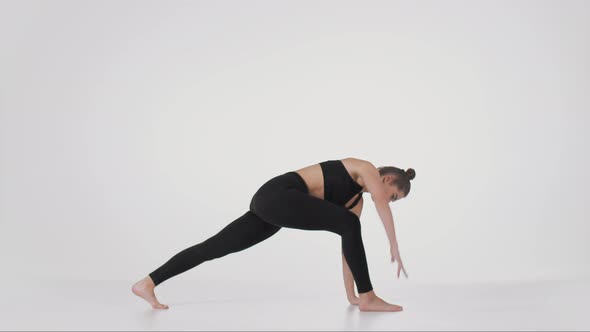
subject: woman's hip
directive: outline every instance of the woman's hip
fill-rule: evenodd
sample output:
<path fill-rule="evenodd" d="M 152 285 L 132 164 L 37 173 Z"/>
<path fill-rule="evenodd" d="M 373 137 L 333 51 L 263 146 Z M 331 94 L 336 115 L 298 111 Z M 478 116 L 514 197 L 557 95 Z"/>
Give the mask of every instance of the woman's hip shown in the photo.
<path fill-rule="evenodd" d="M 283 190 L 294 189 L 298 190 L 302 192 L 308 193 L 309 191 L 303 179 L 297 172 L 293 171 L 289 171 L 280 175 L 278 175 L 270 179 L 260 186 L 258 190 L 255 192 L 254 196 L 257 196 L 271 194 L 279 190 Z"/>
<path fill-rule="evenodd" d="M 290 171 L 276 176 L 268 180 L 263 184 L 259 188 L 254 194 L 251 200 L 249 209 L 254 212 L 256 211 L 256 203 L 260 201 L 268 201 L 276 197 L 279 192 L 287 190 L 296 190 L 308 194 L 309 190 L 302 177 L 296 171 Z"/>
<path fill-rule="evenodd" d="M 287 172 L 271 179 L 262 185 L 251 200 L 250 210 L 265 221 L 283 227 L 288 227 L 304 229 L 330 230 L 341 234 L 349 224 L 353 225 L 359 223 L 358 216 L 343 207 L 316 197 L 309 194 L 307 186 L 297 172 Z"/>

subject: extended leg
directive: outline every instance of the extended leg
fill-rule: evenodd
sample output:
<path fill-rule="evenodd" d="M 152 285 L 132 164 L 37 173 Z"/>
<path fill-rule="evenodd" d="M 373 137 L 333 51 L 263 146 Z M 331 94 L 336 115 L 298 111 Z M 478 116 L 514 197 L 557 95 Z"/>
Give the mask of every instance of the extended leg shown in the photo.
<path fill-rule="evenodd" d="M 268 238 L 280 230 L 280 226 L 270 224 L 264 221 L 251 211 L 247 212 L 229 224 L 212 237 L 200 243 L 190 247 L 178 253 L 161 266 L 149 274 L 155 285 L 157 285 L 170 278 L 186 271 L 204 262 L 246 249 Z"/>

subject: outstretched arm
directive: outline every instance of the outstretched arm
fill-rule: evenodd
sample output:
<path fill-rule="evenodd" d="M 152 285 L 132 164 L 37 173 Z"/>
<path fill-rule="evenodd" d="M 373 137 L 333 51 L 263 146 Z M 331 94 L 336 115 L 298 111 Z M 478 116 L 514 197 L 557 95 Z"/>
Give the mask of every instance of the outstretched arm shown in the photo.
<path fill-rule="evenodd" d="M 359 172 L 369 192 L 377 210 L 379 216 L 384 226 L 388 240 L 392 249 L 397 249 L 398 246 L 396 236 L 392 212 L 389 204 L 391 200 L 391 197 L 387 197 L 381 183 L 379 171 L 373 164 L 367 161 L 363 161 L 362 166 Z"/>
<path fill-rule="evenodd" d="M 343 253 L 341 251 L 342 259 L 343 272 L 345 291 L 346 289 L 347 298 L 350 303 L 354 305 L 358 305 L 360 299 L 355 294 L 354 282 L 354 278 L 352 273 L 346 260 Z M 359 218 L 362 210 L 363 200 L 362 195 L 359 201 L 350 211 L 356 214 Z"/>
<path fill-rule="evenodd" d="M 357 295 L 355 295 L 354 280 L 354 278 L 349 267 L 343 254 L 342 255 L 343 272 L 345 291 L 346 289 L 347 298 L 350 303 L 354 305 L 358 305 L 359 299 Z"/>
<path fill-rule="evenodd" d="M 362 161 L 359 171 L 360 175 L 363 180 L 365 185 L 370 193 L 380 218 L 384 226 L 390 245 L 390 249 L 392 258 L 392 262 L 397 260 L 398 266 L 398 279 L 399 277 L 400 271 L 403 271 L 406 277 L 408 277 L 400 257 L 393 219 L 392 213 L 389 204 L 392 197 L 388 197 L 382 185 L 379 171 L 370 161 Z"/>

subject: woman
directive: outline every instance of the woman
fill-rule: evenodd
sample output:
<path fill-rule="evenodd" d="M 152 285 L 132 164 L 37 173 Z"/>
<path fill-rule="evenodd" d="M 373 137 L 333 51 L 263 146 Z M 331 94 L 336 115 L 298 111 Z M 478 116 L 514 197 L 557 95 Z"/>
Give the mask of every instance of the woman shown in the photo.
<path fill-rule="evenodd" d="M 371 162 L 355 158 L 347 158 L 340 160 L 329 160 L 276 176 L 264 183 L 255 193 L 250 203 L 249 210 L 207 240 L 181 251 L 147 276 L 132 286 L 132 292 L 144 299 L 156 309 L 168 309 L 168 306 L 159 302 L 154 293 L 155 286 L 172 277 L 188 270 L 204 262 L 246 249 L 270 237 L 283 227 L 307 230 L 325 230 L 341 235 L 343 271 L 347 296 L 350 303 L 359 306 L 360 311 L 401 311 L 403 307 L 385 302 L 375 294 L 371 283 L 361 234 L 360 215 L 363 204 L 362 193 L 369 192 L 384 226 L 390 245 L 391 260 L 398 263 L 397 278 L 402 270 L 407 277 L 399 252 L 389 202 L 396 201 L 407 196 L 410 189 L 410 180 L 415 177 L 415 171 L 411 168 L 406 171 L 390 166 L 376 168 Z M 354 285 L 355 281 L 359 296 L 354 295 Z"/>

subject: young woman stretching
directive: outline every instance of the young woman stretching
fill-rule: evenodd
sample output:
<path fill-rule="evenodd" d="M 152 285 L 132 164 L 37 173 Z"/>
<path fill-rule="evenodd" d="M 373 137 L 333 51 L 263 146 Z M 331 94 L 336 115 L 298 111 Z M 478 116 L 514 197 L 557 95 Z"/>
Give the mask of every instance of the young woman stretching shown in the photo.
<path fill-rule="evenodd" d="M 132 292 L 146 300 L 154 309 L 168 309 L 167 305 L 159 303 L 153 289 L 165 280 L 184 272 L 204 262 L 246 249 L 270 237 L 283 227 L 307 230 L 325 230 L 341 235 L 342 262 L 346 293 L 350 303 L 359 306 L 360 311 L 401 311 L 403 307 L 388 303 L 376 295 L 371 284 L 361 233 L 360 216 L 363 204 L 362 193 L 369 192 L 383 224 L 390 244 L 391 261 L 398 263 L 397 278 L 402 270 L 407 278 L 398 247 L 394 227 L 392 214 L 389 203 L 406 197 L 410 190 L 410 182 L 415 176 L 415 171 L 410 168 L 406 171 L 390 166 L 376 168 L 371 162 L 355 158 L 347 158 L 340 160 L 328 160 L 273 177 L 262 185 L 253 196 L 248 211 L 208 239 L 178 253 L 161 266 L 132 286 Z M 354 282 L 357 286 L 358 298 L 354 293 Z"/>

